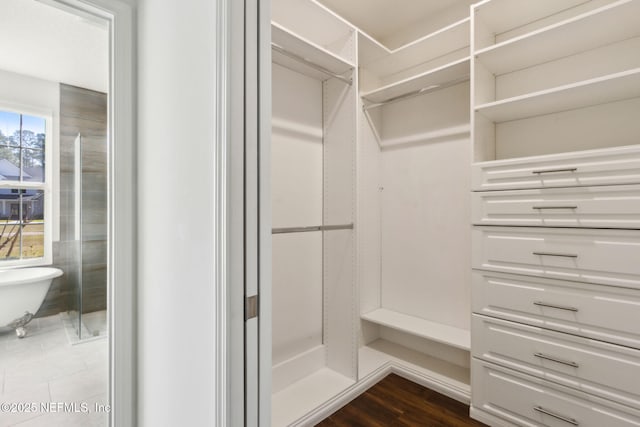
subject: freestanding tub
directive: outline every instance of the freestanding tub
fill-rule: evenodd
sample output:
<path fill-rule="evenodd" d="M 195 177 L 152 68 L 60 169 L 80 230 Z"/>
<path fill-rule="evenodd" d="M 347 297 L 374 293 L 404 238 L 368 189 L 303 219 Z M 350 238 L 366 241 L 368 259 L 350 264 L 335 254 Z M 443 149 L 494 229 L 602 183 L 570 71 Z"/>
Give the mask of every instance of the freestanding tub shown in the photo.
<path fill-rule="evenodd" d="M 24 327 L 33 317 L 40 307 L 49 289 L 53 279 L 62 275 L 63 271 L 57 268 L 43 267 L 35 267 L 33 268 L 25 268 L 0 270 L 0 325 L 15 329 L 18 337 L 23 338 L 26 334 Z"/>

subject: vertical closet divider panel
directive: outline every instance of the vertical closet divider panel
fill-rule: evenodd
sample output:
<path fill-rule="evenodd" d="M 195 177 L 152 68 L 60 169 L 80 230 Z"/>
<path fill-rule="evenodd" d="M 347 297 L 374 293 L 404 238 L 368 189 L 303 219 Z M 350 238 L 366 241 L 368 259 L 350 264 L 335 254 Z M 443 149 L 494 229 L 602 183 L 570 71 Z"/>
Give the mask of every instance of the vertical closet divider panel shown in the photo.
<path fill-rule="evenodd" d="M 323 231 L 324 323 L 324 341 L 326 345 L 328 367 L 355 381 L 357 377 L 357 337 L 355 317 L 357 313 L 356 306 L 356 255 L 354 222 L 355 218 L 355 154 L 356 126 L 355 107 L 357 100 L 356 78 L 354 72 L 354 82 L 350 85 L 336 79 L 328 79 L 323 82 L 323 120 L 324 140 L 323 147 L 324 175 L 323 224 L 327 226 L 346 226 L 351 228 Z"/>

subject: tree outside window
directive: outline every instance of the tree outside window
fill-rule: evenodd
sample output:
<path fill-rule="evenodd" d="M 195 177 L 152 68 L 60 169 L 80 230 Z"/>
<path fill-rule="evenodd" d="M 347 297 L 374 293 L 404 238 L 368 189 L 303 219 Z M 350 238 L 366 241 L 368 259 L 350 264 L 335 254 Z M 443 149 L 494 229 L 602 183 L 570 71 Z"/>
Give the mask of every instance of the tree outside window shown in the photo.
<path fill-rule="evenodd" d="M 14 260 L 43 258 L 45 254 L 45 191 L 48 191 L 45 182 L 45 163 L 46 119 L 39 117 L 8 111 L 0 111 L 0 260 Z"/>

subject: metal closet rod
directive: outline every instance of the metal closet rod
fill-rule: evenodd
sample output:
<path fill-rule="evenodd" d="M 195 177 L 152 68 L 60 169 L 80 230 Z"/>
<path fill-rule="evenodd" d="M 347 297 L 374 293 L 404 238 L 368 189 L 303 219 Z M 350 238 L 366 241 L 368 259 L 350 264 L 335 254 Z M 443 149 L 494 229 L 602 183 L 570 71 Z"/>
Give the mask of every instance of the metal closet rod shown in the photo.
<path fill-rule="evenodd" d="M 276 43 L 272 42 L 271 45 L 272 49 L 290 58 L 298 61 L 327 75 L 337 79 L 346 83 L 352 86 L 352 78 L 348 78 L 341 75 L 333 72 L 301 56 L 291 52 Z"/>
<path fill-rule="evenodd" d="M 435 91 L 447 88 L 458 84 L 464 82 L 469 81 L 470 77 L 469 75 L 465 75 L 465 76 L 440 84 L 431 85 L 408 93 L 387 99 L 387 100 L 372 104 L 363 106 L 363 110 L 368 110 L 399 101 Z"/>
<path fill-rule="evenodd" d="M 305 226 L 301 227 L 292 227 L 272 228 L 272 234 L 276 234 L 297 233 L 304 232 L 323 231 L 342 230 L 353 229 L 353 223 L 349 224 L 333 225 Z"/>

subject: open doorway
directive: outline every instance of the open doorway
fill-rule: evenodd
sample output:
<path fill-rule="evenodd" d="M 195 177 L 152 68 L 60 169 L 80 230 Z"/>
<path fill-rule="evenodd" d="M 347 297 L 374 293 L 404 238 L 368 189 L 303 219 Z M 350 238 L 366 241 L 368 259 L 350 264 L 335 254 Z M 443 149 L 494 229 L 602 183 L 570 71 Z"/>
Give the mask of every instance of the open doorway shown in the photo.
<path fill-rule="evenodd" d="M 4 404 L 0 425 L 107 425 L 115 423 L 114 408 L 118 408 L 119 425 L 132 425 L 132 404 L 116 405 L 116 388 L 126 401 L 131 401 L 133 381 L 115 382 L 123 369 L 130 379 L 133 366 L 133 339 L 113 334 L 116 317 L 123 317 L 132 332 L 132 267 L 129 263 L 134 257 L 130 231 L 134 216 L 132 197 L 133 134 L 132 105 L 133 84 L 129 81 L 122 85 L 122 78 L 132 78 L 132 57 L 120 62 L 119 69 L 126 71 L 118 80 L 114 79 L 114 54 L 126 55 L 132 48 L 131 8 L 120 1 L 5 0 L 0 6 L 0 232 L 0 275 L 3 279 L 0 309 L 0 399 Z M 117 316 L 114 300 L 117 284 L 131 293 L 119 292 L 121 298 L 130 301 L 118 309 L 126 314 Z M 114 237 L 123 226 L 128 231 L 129 241 L 116 247 Z M 129 204 L 117 218 L 112 208 L 114 200 Z M 114 253 L 127 256 L 127 265 L 115 269 Z M 116 143 L 129 160 L 119 163 L 113 153 Z M 114 43 L 114 21 L 120 22 L 121 41 Z M 128 360 L 120 364 L 112 355 L 117 347 Z M 116 182 L 114 168 L 124 172 Z M 115 197 L 118 187 L 129 188 Z M 115 128 L 115 111 L 121 120 Z M 114 88 L 120 88 L 117 100 L 114 96 Z"/>

